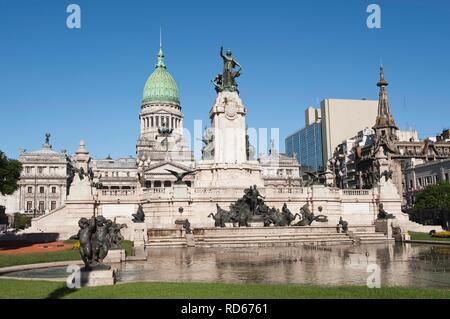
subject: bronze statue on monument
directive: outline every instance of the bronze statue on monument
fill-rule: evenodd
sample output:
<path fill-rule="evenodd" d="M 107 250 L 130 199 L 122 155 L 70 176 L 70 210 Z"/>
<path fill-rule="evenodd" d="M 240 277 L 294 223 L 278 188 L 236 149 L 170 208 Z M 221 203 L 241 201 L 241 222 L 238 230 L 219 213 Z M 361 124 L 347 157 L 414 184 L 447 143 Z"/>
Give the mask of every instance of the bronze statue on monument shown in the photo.
<path fill-rule="evenodd" d="M 224 65 L 222 74 L 218 74 L 212 82 L 214 85 L 217 93 L 224 91 L 235 92 L 239 93 L 237 84 L 235 79 L 240 76 L 242 68 L 240 64 L 236 61 L 232 55 L 231 49 L 228 49 L 224 55 L 223 48 L 221 46 L 220 55 L 223 60 Z M 238 68 L 236 71 L 234 70 L 237 66 Z"/>

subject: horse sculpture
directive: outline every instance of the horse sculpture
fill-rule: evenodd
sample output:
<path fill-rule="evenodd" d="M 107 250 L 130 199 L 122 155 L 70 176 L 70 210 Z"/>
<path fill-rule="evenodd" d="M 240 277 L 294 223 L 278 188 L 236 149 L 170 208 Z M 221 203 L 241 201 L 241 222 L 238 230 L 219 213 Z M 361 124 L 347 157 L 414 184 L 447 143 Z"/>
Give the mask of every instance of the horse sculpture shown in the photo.
<path fill-rule="evenodd" d="M 326 222 L 328 221 L 327 216 L 323 215 L 314 216 L 314 213 L 311 212 L 309 208 L 309 204 L 308 203 L 301 207 L 300 209 L 300 214 L 298 213 L 295 214 L 294 219 L 298 216 L 301 218 L 300 221 L 295 224 L 295 226 L 310 226 L 313 221 L 322 222 Z M 322 207 L 320 206 L 318 207 L 320 213 L 322 211 Z"/>

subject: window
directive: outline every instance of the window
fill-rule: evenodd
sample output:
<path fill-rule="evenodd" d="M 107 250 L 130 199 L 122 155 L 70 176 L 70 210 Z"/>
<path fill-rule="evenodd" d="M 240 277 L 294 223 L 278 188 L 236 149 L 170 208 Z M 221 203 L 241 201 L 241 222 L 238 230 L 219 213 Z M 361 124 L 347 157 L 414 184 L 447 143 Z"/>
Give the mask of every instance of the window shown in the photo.
<path fill-rule="evenodd" d="M 38 173 L 41 174 L 43 173 L 43 167 L 38 167 Z"/>
<path fill-rule="evenodd" d="M 31 211 L 32 209 L 32 202 L 31 201 L 27 201 L 26 209 L 27 211 Z"/>
<path fill-rule="evenodd" d="M 29 174 L 32 172 L 32 167 L 26 167 L 26 173 Z"/>
<path fill-rule="evenodd" d="M 169 181 L 164 181 L 164 187 L 171 187 L 171 182 Z"/>
<path fill-rule="evenodd" d="M 56 201 L 51 201 L 51 210 L 55 210 L 56 208 Z"/>
<path fill-rule="evenodd" d="M 51 191 L 54 195 L 56 192 L 56 187 L 52 187 L 51 190 Z"/>
<path fill-rule="evenodd" d="M 45 190 L 44 187 L 41 186 L 39 189 L 39 193 L 43 194 Z"/>
<path fill-rule="evenodd" d="M 38 211 L 40 212 L 44 212 L 45 210 L 44 201 L 39 201 Z"/>
<path fill-rule="evenodd" d="M 155 189 L 157 187 L 161 187 L 162 183 L 161 185 L 161 181 L 155 181 L 154 184 Z"/>
<path fill-rule="evenodd" d="M 28 187 L 27 189 L 27 193 L 32 193 L 32 187 Z"/>
<path fill-rule="evenodd" d="M 108 177 L 108 172 L 105 172 L 105 177 Z"/>

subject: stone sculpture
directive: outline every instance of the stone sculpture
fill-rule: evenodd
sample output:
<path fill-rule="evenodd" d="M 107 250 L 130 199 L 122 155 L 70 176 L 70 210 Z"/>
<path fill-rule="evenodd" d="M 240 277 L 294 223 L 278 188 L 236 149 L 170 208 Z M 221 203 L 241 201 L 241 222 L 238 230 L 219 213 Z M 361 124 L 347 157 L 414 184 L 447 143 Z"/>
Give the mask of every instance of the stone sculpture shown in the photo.
<path fill-rule="evenodd" d="M 189 171 L 180 173 L 172 170 L 166 169 L 165 170 L 169 172 L 174 176 L 176 177 L 176 181 L 173 183 L 176 185 L 182 185 L 186 183 L 183 180 L 184 177 L 195 172 L 196 171 Z"/>
<path fill-rule="evenodd" d="M 132 221 L 135 223 L 143 223 L 145 220 L 145 214 L 143 210 L 143 208 L 141 204 L 138 205 L 138 209 L 136 213 L 137 214 L 132 214 L 133 218 Z"/>
<path fill-rule="evenodd" d="M 223 60 L 224 65 L 222 74 L 218 74 L 213 81 L 212 81 L 215 87 L 216 92 L 228 91 L 229 92 L 239 92 L 237 88 L 238 86 L 235 79 L 240 76 L 242 67 L 233 57 L 232 54 L 231 49 L 228 49 L 224 55 L 223 51 L 223 47 L 221 47 L 220 54 Z M 240 68 L 236 71 L 233 71 L 236 67 Z"/>
<path fill-rule="evenodd" d="M 328 221 L 327 216 L 320 214 L 322 215 L 315 216 L 311 211 L 309 208 L 309 203 L 306 203 L 300 210 L 300 214 L 296 213 L 294 217 L 298 216 L 302 219 L 293 226 L 310 226 L 313 221 L 322 222 L 326 222 Z M 322 212 L 322 208 L 320 205 L 318 208 L 319 212 Z"/>
<path fill-rule="evenodd" d="M 99 269 L 109 269 L 110 267 L 103 264 L 103 260 L 107 255 L 111 248 L 120 248 L 123 240 L 120 230 L 127 226 L 123 224 L 120 225 L 102 216 L 93 216 L 91 219 L 81 218 L 78 223 L 80 228 L 78 234 L 70 238 L 73 239 L 78 239 L 80 243 L 79 253 L 85 265 L 84 270 Z"/>
<path fill-rule="evenodd" d="M 215 227 L 226 227 L 225 223 L 232 223 L 234 226 L 249 227 L 250 221 L 263 221 L 265 227 L 273 224 L 275 226 L 289 226 L 296 217 L 291 213 L 286 204 L 283 205 L 281 213 L 276 207 L 269 208 L 264 202 L 264 197 L 259 192 L 256 185 L 254 185 L 244 190 L 244 196 L 229 206 L 229 211 L 222 209 L 217 203 L 216 206 L 217 212 L 209 214 L 208 217 L 213 217 Z"/>
<path fill-rule="evenodd" d="M 379 205 L 379 212 L 377 216 L 378 219 L 395 219 L 396 217 L 392 214 L 388 213 L 384 210 L 383 205 L 381 202 Z"/>
<path fill-rule="evenodd" d="M 340 217 L 338 225 L 338 227 L 340 227 L 342 231 L 342 233 L 347 233 L 348 229 L 348 222 L 342 219 L 342 217 Z"/>
<path fill-rule="evenodd" d="M 183 226 L 183 230 L 184 229 L 186 234 L 192 234 L 192 231 L 190 225 L 191 225 L 188 219 L 185 219 Z"/>
<path fill-rule="evenodd" d="M 214 157 L 214 133 L 212 128 L 207 128 L 209 129 L 205 129 L 205 132 L 202 138 L 202 143 L 203 141 L 204 145 L 202 149 L 202 159 L 205 160 L 212 160 Z"/>

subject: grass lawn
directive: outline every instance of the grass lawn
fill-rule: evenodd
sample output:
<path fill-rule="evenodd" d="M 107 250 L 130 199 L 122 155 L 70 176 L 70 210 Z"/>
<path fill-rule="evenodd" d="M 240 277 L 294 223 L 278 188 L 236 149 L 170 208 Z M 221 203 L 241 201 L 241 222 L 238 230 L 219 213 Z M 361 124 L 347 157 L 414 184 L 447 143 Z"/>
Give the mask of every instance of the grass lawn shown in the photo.
<path fill-rule="evenodd" d="M 92 287 L 71 290 L 67 288 L 64 283 L 7 279 L 0 279 L 0 298 L 102 298 L 106 299 L 115 298 L 136 298 L 169 299 L 173 298 L 182 299 L 190 298 L 209 299 L 226 299 L 241 298 L 245 299 L 260 298 L 375 298 L 391 299 L 406 298 L 443 298 L 450 299 L 450 289 L 410 288 L 390 288 L 372 289 L 362 286 L 350 286 L 328 287 L 290 285 L 246 284 L 204 283 L 136 283 L 118 284 L 114 286 Z"/>
<path fill-rule="evenodd" d="M 427 233 L 409 231 L 409 235 L 411 236 L 411 240 L 416 240 L 441 241 L 446 241 L 450 242 L 450 238 L 443 238 L 433 237 Z"/>
<path fill-rule="evenodd" d="M 70 249 L 70 250 L 50 252 L 40 252 L 34 253 L 3 255 L 2 253 L 0 256 L 0 267 L 5 267 L 19 265 L 40 263 L 62 261 L 77 260 L 81 260 L 79 250 L 75 249 Z M 133 245 L 133 241 L 123 241 L 123 247 L 126 251 L 127 255 L 131 255 Z M 66 243 L 74 243 L 77 241 L 66 241 Z"/>

